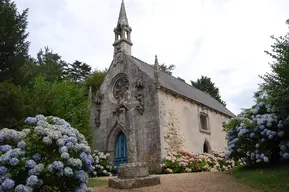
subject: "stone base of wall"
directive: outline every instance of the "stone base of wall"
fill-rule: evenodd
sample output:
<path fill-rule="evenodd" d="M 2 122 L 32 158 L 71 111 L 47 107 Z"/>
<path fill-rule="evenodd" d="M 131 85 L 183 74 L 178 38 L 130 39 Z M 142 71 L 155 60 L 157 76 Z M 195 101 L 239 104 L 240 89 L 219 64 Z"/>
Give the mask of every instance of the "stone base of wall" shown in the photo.
<path fill-rule="evenodd" d="M 119 167 L 118 178 L 113 178 L 108 180 L 108 186 L 113 188 L 126 189 L 138 188 L 161 184 L 160 183 L 160 177 L 156 176 L 149 176 L 149 174 L 148 167 L 146 163 L 131 163 L 127 164 L 121 164 Z"/>

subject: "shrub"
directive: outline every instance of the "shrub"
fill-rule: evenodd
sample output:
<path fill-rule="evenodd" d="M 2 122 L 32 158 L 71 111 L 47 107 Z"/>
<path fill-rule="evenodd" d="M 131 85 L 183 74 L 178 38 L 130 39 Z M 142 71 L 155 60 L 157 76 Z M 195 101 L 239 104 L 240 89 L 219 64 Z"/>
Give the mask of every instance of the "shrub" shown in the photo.
<path fill-rule="evenodd" d="M 102 152 L 98 152 L 96 149 L 92 155 L 93 159 L 93 163 L 94 171 L 90 173 L 91 178 L 92 177 L 101 176 L 112 176 L 113 167 L 111 162 L 108 159 L 109 154 L 105 154 Z"/>
<path fill-rule="evenodd" d="M 203 153 L 195 154 L 184 151 L 176 151 L 178 152 L 173 152 L 168 154 L 163 160 L 162 165 L 161 163 L 162 171 L 165 173 L 179 173 L 190 172 L 211 171 L 223 171 L 232 168 L 237 165 L 233 160 L 226 160 L 224 154 L 214 152 L 213 154 L 205 153 Z"/>
<path fill-rule="evenodd" d="M 265 162 L 266 163 L 279 161 L 280 155 L 285 158 L 289 158 L 288 150 L 289 144 L 284 141 L 283 119 L 274 113 L 274 110 L 268 105 L 261 101 L 258 101 L 257 105 L 254 106 L 250 109 L 246 110 L 238 116 L 232 119 L 227 123 L 224 124 L 224 127 L 227 132 L 228 150 L 226 156 L 235 160 L 241 160 L 249 164 Z M 281 152 L 279 152 L 281 147 Z"/>
<path fill-rule="evenodd" d="M 88 177 L 87 173 L 93 171 L 92 162 L 91 150 L 83 135 L 77 130 L 71 127 L 69 123 L 57 117 L 44 117 L 42 114 L 35 117 L 28 117 L 25 121 L 26 125 L 22 131 L 18 131 L 5 128 L 0 131 L 0 180 L 1 182 L 0 191 L 75 191 L 91 191 L 87 186 L 88 182 Z"/>

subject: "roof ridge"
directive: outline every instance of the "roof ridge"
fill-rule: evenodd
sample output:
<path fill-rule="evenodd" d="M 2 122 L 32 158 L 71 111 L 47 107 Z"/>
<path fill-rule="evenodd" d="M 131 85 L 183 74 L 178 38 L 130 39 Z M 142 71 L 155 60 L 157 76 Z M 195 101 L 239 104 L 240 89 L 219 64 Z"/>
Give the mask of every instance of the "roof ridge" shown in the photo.
<path fill-rule="evenodd" d="M 210 95 L 210 94 L 203 91 L 197 88 L 192 85 L 191 85 L 186 82 L 182 81 L 176 77 L 168 74 L 162 71 L 159 72 L 169 77 L 172 77 L 173 78 L 179 82 L 183 83 L 182 84 L 187 86 L 187 88 L 193 89 L 199 92 L 203 93 L 207 95 L 209 95 L 209 97 L 215 101 L 222 107 L 227 110 L 231 113 L 231 114 L 236 115 L 232 113 L 229 109 L 216 99 Z M 155 68 L 150 64 L 149 64 L 144 61 L 140 59 L 135 57 L 136 56 L 128 55 L 131 57 L 137 60 L 138 61 L 139 61 L 152 68 L 153 69 Z M 211 108 L 214 108 L 212 107 L 211 107 L 204 103 L 202 103 L 202 104 L 207 106 Z M 179 93 L 177 93 L 181 95 L 183 94 Z M 198 102 L 200 101 L 195 100 Z M 223 111 L 222 113 L 224 113 Z"/>

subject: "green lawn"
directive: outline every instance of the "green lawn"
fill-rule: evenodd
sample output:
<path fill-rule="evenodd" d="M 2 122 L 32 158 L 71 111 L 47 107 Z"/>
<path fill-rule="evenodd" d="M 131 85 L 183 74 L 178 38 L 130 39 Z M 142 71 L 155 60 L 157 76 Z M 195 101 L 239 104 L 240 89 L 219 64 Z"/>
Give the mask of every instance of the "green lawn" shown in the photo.
<path fill-rule="evenodd" d="M 90 178 L 88 183 L 89 185 L 89 187 L 94 187 L 107 185 L 107 181 L 105 180 L 99 180 L 95 178 Z"/>
<path fill-rule="evenodd" d="M 259 189 L 263 192 L 289 192 L 289 165 L 269 166 L 268 164 L 267 166 L 261 165 L 263 166 L 247 167 L 241 167 L 231 170 L 233 171 L 228 172 L 233 175 L 239 182 L 247 184 L 255 188 Z"/>

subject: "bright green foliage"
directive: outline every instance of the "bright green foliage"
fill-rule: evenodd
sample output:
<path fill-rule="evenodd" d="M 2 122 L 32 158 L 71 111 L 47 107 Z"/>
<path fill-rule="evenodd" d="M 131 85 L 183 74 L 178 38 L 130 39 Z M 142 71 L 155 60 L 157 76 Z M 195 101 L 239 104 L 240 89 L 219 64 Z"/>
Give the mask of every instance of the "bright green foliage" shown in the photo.
<path fill-rule="evenodd" d="M 42 77 L 37 77 L 35 83 L 30 90 L 27 96 L 31 105 L 30 106 L 31 111 L 29 115 L 34 115 L 38 114 L 58 116 L 59 117 L 65 119 L 70 122 L 73 127 L 77 127 L 78 130 L 86 137 L 87 141 L 91 142 L 91 129 L 89 125 L 89 115 L 88 100 L 86 96 L 85 87 L 81 85 L 76 84 L 70 81 L 50 82 L 46 80 Z"/>
<path fill-rule="evenodd" d="M 97 90 L 101 85 L 107 72 L 107 69 L 103 70 L 105 71 L 96 70 L 86 79 L 86 83 L 87 85 L 92 87 L 92 90 L 93 92 Z"/>
<path fill-rule="evenodd" d="M 196 87 L 196 88 L 201 90 L 202 91 L 206 92 L 216 99 L 218 101 L 225 106 L 226 106 L 226 102 L 221 99 L 220 93 L 218 87 L 215 86 L 215 82 L 214 84 L 211 80 L 211 78 L 205 76 L 201 76 L 201 78 L 194 82 L 195 81 L 191 81 L 192 86 Z"/>
<path fill-rule="evenodd" d="M 268 98 L 269 102 L 273 105 L 277 112 L 281 114 L 285 119 L 289 120 L 289 32 L 285 36 L 277 38 L 272 35 L 272 39 L 276 42 L 271 46 L 272 48 L 271 52 L 266 51 L 267 54 L 271 56 L 275 60 L 270 65 L 272 72 L 268 73 L 261 77 L 264 81 L 262 88 L 266 91 Z M 289 20 L 287 20 L 287 24 L 289 27 Z"/>
<path fill-rule="evenodd" d="M 14 83 L 20 84 L 22 83 L 21 78 L 21 72 L 20 68 L 24 65 L 26 58 L 27 60 L 28 54 L 29 43 L 26 39 L 28 35 L 26 31 L 27 23 L 27 15 L 28 11 L 27 9 L 20 13 L 17 10 L 15 3 L 8 0 L 1 0 L 0 3 L 0 82 L 12 79 Z"/>

